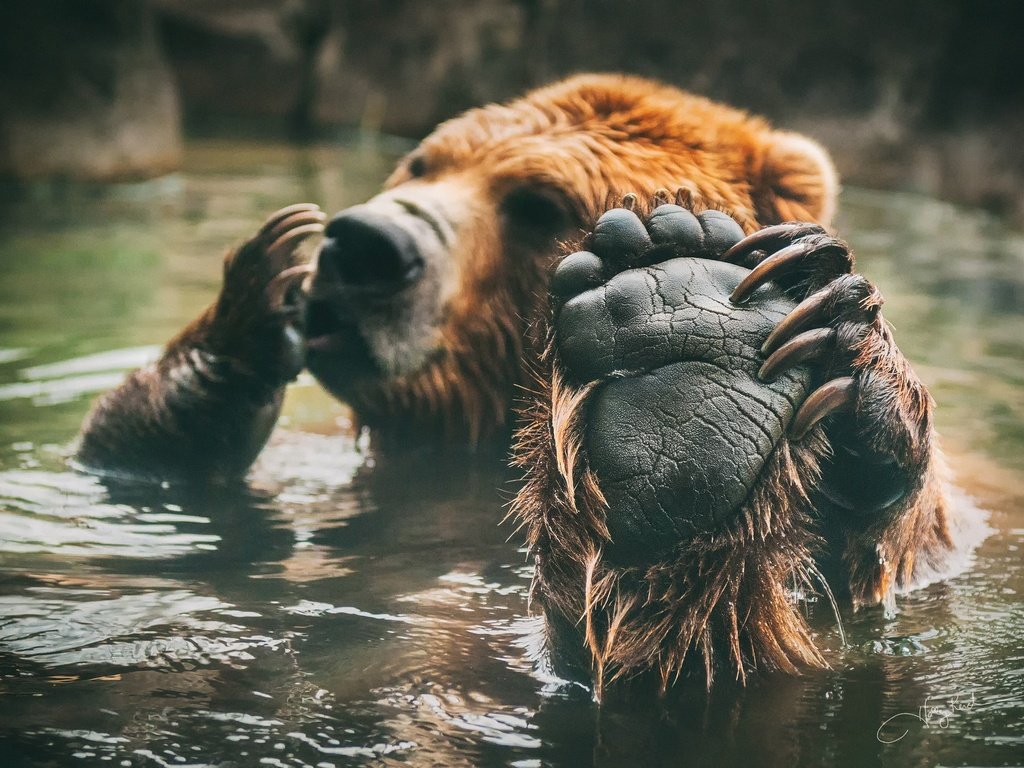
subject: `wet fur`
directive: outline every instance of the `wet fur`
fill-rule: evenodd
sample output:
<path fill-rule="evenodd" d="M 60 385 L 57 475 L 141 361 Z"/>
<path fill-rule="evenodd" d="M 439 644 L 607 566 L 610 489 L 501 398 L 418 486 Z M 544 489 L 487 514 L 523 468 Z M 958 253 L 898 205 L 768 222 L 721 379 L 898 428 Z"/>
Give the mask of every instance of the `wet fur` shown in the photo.
<path fill-rule="evenodd" d="M 363 422 L 384 432 L 437 436 L 470 443 L 508 432 L 516 393 L 536 392 L 527 398 L 514 461 L 527 473 L 514 507 L 538 562 L 533 598 L 546 612 L 564 647 L 574 644 L 591 659 L 599 683 L 653 669 L 664 686 L 692 664 L 710 680 L 720 668 L 742 680 L 751 670 L 788 669 L 825 663 L 788 594 L 791 587 L 806 586 L 821 543 L 817 536 L 822 507 L 814 501 L 814 483 L 828 447 L 819 430 L 798 446 L 780 442 L 736 523 L 714 535 L 698 538 L 647 569 L 612 568 L 601 557 L 607 537 L 604 502 L 580 441 L 589 390 L 569 388 L 548 345 L 545 286 L 558 249 L 548 245 L 522 245 L 498 224 L 497 197 L 517 183 L 558 189 L 578 227 L 584 228 L 625 191 L 649 199 L 660 188 L 690 190 L 689 199 L 730 213 L 747 232 L 784 220 L 830 221 L 838 184 L 824 150 L 796 134 L 773 130 L 765 121 L 664 85 L 629 77 L 584 75 L 538 90 L 513 103 L 473 110 L 439 127 L 418 149 L 435 173 L 468 173 L 480 184 L 470 235 L 455 255 L 461 268 L 456 299 L 446 312 L 436 352 L 425 367 L 407 376 L 358 383 L 346 397 Z M 84 428 L 80 458 L 92 467 L 163 476 L 177 462 L 185 474 L 242 476 L 271 429 L 287 377 L 259 373 L 268 354 L 264 340 L 280 330 L 265 306 L 247 300 L 253 286 L 227 281 L 217 304 L 167 346 L 159 363 L 132 374 L 124 385 L 102 398 Z M 880 434 L 881 444 L 902 439 L 907 460 L 920 463 L 922 483 L 904 505 L 869 525 L 842 521 L 826 543 L 845 566 L 854 602 L 879 602 L 898 584 L 908 584 L 922 559 L 940 559 L 948 542 L 939 454 L 931 433 L 931 399 L 881 336 L 863 348 L 864 362 L 892 381 L 891 423 L 908 427 L 906 435 Z M 405 162 L 387 183 L 393 189 L 412 179 Z M 256 240 L 228 258 L 228 265 L 251 250 L 259 258 L 265 244 Z M 217 307 L 240 307 L 237 313 L 218 314 Z"/>
<path fill-rule="evenodd" d="M 722 671 L 743 684 L 751 673 L 779 670 L 789 672 L 828 665 L 815 644 L 797 596 L 817 594 L 833 599 L 818 561 L 838 559 L 838 593 L 848 595 L 856 605 L 877 604 L 913 582 L 916 566 L 938 564 L 950 549 L 943 467 L 931 426 L 932 399 L 894 347 L 889 329 L 878 316 L 880 333 L 866 337 L 856 362 L 892 379 L 891 422 L 909 428 L 905 436 L 888 429 L 875 437 L 880 446 L 903 440 L 902 464 L 918 469 L 920 481 L 904 501 L 879 519 L 866 522 L 830 508 L 818 490 L 822 466 L 833 452 L 821 424 L 797 443 L 784 437 L 766 461 L 754 489 L 735 518 L 716 533 L 697 535 L 657 562 L 640 567 L 623 567 L 607 562 L 607 503 L 587 462 L 584 437 L 589 398 L 603 382 L 572 386 L 559 361 L 552 327 L 554 312 L 549 309 L 537 322 L 544 341 L 532 395 L 522 410 L 513 453 L 515 465 L 524 471 L 524 480 L 510 513 L 524 530 L 536 569 L 530 600 L 545 613 L 554 652 L 590 669 L 599 696 L 603 686 L 620 678 L 653 677 L 662 692 L 683 674 L 700 674 L 708 688 Z M 698 212 L 709 206 L 683 191 L 675 200 Z M 814 275 L 793 291 L 804 294 L 818 286 Z M 564 246 L 564 253 L 587 249 L 587 239 Z M 659 199 L 637 211 L 645 219 Z"/>
<path fill-rule="evenodd" d="M 810 529 L 813 511 L 809 489 L 817 473 L 817 457 L 825 447 L 819 436 L 798 447 L 782 442 L 767 462 L 756 489 L 731 526 L 715 534 L 698 536 L 680 546 L 665 560 L 646 567 L 621 568 L 606 563 L 602 553 L 608 541 L 604 497 L 587 464 L 581 431 L 590 390 L 568 387 L 550 353 L 543 358 L 551 373 L 532 407 L 524 413 L 526 424 L 518 433 L 515 463 L 526 471 L 526 479 L 514 503 L 513 513 L 523 526 L 537 567 L 530 599 L 543 610 L 558 637 L 553 644 L 558 653 L 564 644 L 586 647 L 597 688 L 616 679 L 654 672 L 663 690 L 690 667 L 701 671 L 709 688 L 716 671 L 724 666 L 742 682 L 750 671 L 784 670 L 793 673 L 802 667 L 825 665 L 790 591 L 811 589 L 815 538 Z"/>

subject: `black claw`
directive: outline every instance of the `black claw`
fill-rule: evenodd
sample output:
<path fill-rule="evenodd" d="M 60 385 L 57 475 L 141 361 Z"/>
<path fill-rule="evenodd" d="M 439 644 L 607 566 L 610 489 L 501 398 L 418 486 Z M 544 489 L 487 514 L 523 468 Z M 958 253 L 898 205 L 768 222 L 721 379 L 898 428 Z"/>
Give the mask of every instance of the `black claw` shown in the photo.
<path fill-rule="evenodd" d="M 324 229 L 322 223 L 316 222 L 303 224 L 292 229 L 287 230 L 271 243 L 266 252 L 269 258 L 275 259 L 287 249 L 289 251 L 293 250 L 304 240 L 310 236 L 322 234 Z"/>
<path fill-rule="evenodd" d="M 762 229 L 739 241 L 723 254 L 722 260 L 731 263 L 738 263 L 755 250 L 773 250 L 792 243 L 796 240 L 805 236 L 826 234 L 824 229 L 818 225 L 810 223 L 784 223 Z"/>
<path fill-rule="evenodd" d="M 758 372 L 758 378 L 764 381 L 770 381 L 780 372 L 789 368 L 820 357 L 834 349 L 835 331 L 830 328 L 818 328 L 800 334 L 779 348 L 767 359 Z"/>
<path fill-rule="evenodd" d="M 260 234 L 264 234 L 283 220 L 297 213 L 319 211 L 319 206 L 312 203 L 298 203 L 278 210 L 269 216 L 265 221 L 260 230 Z"/>
<path fill-rule="evenodd" d="M 748 274 L 744 278 L 730 296 L 730 301 L 735 304 L 744 303 L 756 289 L 769 280 L 775 274 L 794 264 L 799 262 L 814 250 L 816 244 L 804 240 L 790 245 L 771 255 L 759 264 Z"/>
<path fill-rule="evenodd" d="M 265 229 L 265 238 L 270 242 L 274 242 L 285 233 L 291 230 L 307 224 L 323 224 L 326 220 L 326 215 L 318 209 L 311 209 L 298 211 L 282 218 L 278 219 L 274 225 Z"/>
<path fill-rule="evenodd" d="M 802 262 L 809 255 L 820 255 L 829 250 L 841 249 L 841 245 L 827 236 L 815 236 L 803 238 L 771 255 L 755 267 L 739 284 L 730 297 L 733 304 L 743 304 L 757 288 Z"/>
<path fill-rule="evenodd" d="M 761 348 L 761 353 L 766 356 L 771 354 L 788 339 L 812 325 L 819 324 L 824 320 L 824 312 L 825 302 L 831 290 L 827 287 L 807 297 L 779 323 L 766 339 Z"/>
<path fill-rule="evenodd" d="M 267 293 L 271 308 L 288 310 L 289 303 L 288 298 L 293 289 L 305 279 L 314 269 L 311 264 L 301 264 L 285 269 L 272 279 L 267 288 Z"/>
<path fill-rule="evenodd" d="M 832 413 L 852 408 L 856 400 L 856 383 L 853 377 L 842 377 L 827 382 L 811 394 L 805 401 L 795 416 L 789 431 L 790 439 L 800 441 L 815 424 Z"/>

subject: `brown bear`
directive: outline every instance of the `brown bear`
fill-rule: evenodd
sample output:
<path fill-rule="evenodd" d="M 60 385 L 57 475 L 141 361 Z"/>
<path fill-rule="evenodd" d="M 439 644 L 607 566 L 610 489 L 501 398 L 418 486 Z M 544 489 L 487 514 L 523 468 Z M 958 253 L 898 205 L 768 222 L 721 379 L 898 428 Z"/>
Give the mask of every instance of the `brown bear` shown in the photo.
<path fill-rule="evenodd" d="M 285 386 L 305 366 L 389 446 L 428 439 L 467 445 L 508 438 L 519 405 L 514 461 L 527 475 L 513 507 L 537 561 L 533 597 L 545 612 L 553 646 L 568 658 L 578 648 L 599 686 L 616 677 L 650 673 L 665 687 L 689 666 L 731 669 L 740 680 L 750 671 L 824 664 L 792 595 L 795 588 L 827 589 L 824 573 L 857 603 L 879 603 L 950 546 L 938 448 L 931 427 L 931 399 L 900 353 L 880 313 L 881 295 L 854 270 L 850 248 L 826 232 L 838 188 L 827 153 L 805 137 L 771 128 L 764 120 L 657 83 L 624 76 L 583 75 L 537 90 L 509 104 L 474 109 L 441 125 L 401 162 L 380 195 L 327 219 L 313 204 L 279 210 L 248 243 L 226 257 L 223 289 L 215 303 L 168 345 L 161 359 L 100 399 L 83 428 L 77 459 L 88 468 L 137 476 L 210 480 L 242 477 L 275 424 Z M 303 246 L 324 236 L 311 263 Z"/>

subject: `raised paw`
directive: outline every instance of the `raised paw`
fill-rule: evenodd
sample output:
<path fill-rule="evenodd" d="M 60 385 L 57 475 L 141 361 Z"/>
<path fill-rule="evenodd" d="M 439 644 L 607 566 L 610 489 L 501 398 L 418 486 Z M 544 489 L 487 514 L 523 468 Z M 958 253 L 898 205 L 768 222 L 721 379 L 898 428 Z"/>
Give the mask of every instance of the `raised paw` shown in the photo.
<path fill-rule="evenodd" d="M 661 205 L 645 221 L 628 209 L 615 209 L 602 216 L 581 250 L 566 257 L 556 269 L 551 288 L 554 304 L 553 347 L 561 374 L 571 386 L 591 388 L 585 426 L 585 451 L 608 505 L 609 556 L 623 562 L 654 558 L 696 534 L 717 530 L 740 510 L 810 389 L 808 369 L 790 366 L 765 381 L 758 375 L 764 363 L 760 350 L 765 338 L 797 305 L 771 282 L 750 290 L 742 303 L 730 299 L 751 273 L 747 268 L 717 260 L 743 238 L 735 221 L 715 210 L 696 215 L 675 205 Z"/>
<path fill-rule="evenodd" d="M 323 234 L 326 217 L 316 204 L 302 203 L 283 208 L 271 215 L 253 238 L 225 258 L 223 289 L 214 309 L 211 339 L 219 354 L 235 360 L 271 383 L 284 383 L 294 378 L 303 368 L 305 355 L 302 329 L 301 284 L 310 272 L 307 243 Z"/>
<path fill-rule="evenodd" d="M 514 454 L 526 477 L 513 509 L 526 528 L 537 566 L 532 594 L 544 611 L 555 648 L 585 646 L 598 690 L 602 681 L 656 672 L 664 688 L 694 659 L 702 660 L 708 685 L 721 659 L 741 681 L 749 668 L 794 670 L 825 663 L 804 618 L 792 602 L 793 586 L 813 592 L 823 570 L 841 573 L 855 603 L 877 602 L 913 577 L 916 562 L 936 561 L 949 545 L 944 497 L 931 443 L 930 400 L 897 349 L 879 311 L 881 296 L 867 280 L 853 273 L 849 248 L 814 225 L 786 223 L 743 237 L 716 215 L 728 237 L 710 238 L 702 217 L 665 205 L 645 219 L 628 210 L 615 210 L 556 268 L 539 397 L 525 415 Z"/>

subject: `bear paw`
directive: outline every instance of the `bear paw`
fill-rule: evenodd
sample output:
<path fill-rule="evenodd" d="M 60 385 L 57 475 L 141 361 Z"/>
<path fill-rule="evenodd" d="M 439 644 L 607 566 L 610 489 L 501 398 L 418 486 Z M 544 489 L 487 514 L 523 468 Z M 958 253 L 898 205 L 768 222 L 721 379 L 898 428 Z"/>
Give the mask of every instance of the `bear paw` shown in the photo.
<path fill-rule="evenodd" d="M 270 386 L 280 386 L 294 379 L 304 367 L 305 349 L 302 325 L 302 293 L 300 285 L 312 269 L 302 255 L 304 243 L 323 233 L 326 217 L 317 205 L 305 203 L 286 207 L 272 214 L 253 238 L 225 258 L 223 288 L 213 311 L 208 343 L 216 355 L 235 364 Z"/>
<path fill-rule="evenodd" d="M 946 546 L 942 493 L 931 460 L 930 399 L 900 354 L 880 313 L 881 297 L 869 282 L 854 273 L 850 248 L 814 224 L 789 223 L 746 235 L 728 217 L 710 211 L 695 215 L 680 206 L 661 205 L 645 218 L 626 208 L 606 212 L 578 250 L 559 262 L 553 277 L 540 396 L 526 408 L 514 455 L 526 474 L 513 508 L 525 527 L 536 564 L 532 595 L 544 612 L 554 650 L 584 646 L 598 691 L 604 682 L 655 673 L 663 689 L 691 663 L 703 666 L 708 684 L 719 665 L 730 667 L 741 682 L 752 669 L 796 670 L 825 664 L 806 621 L 791 598 L 793 585 L 812 593 L 820 576 L 814 558 L 824 543 L 828 559 L 847 567 L 849 590 L 855 602 L 876 602 L 896 583 L 906 583 L 915 564 Z"/>
<path fill-rule="evenodd" d="M 765 362 L 760 350 L 767 337 L 797 304 L 773 283 L 761 283 L 739 302 L 730 298 L 751 274 L 750 270 L 718 259 L 744 238 L 738 223 L 717 210 L 696 214 L 674 204 L 658 206 L 645 221 L 626 208 L 612 209 L 601 217 L 580 251 L 564 257 L 553 275 L 551 290 L 554 312 L 552 330 L 554 362 L 567 384 L 589 390 L 582 437 L 589 463 L 607 503 L 608 558 L 619 563 L 649 562 L 696 535 L 717 530 L 736 515 L 752 492 L 766 462 L 782 439 L 811 388 L 807 368 L 788 366 L 769 377 L 758 376 Z"/>

